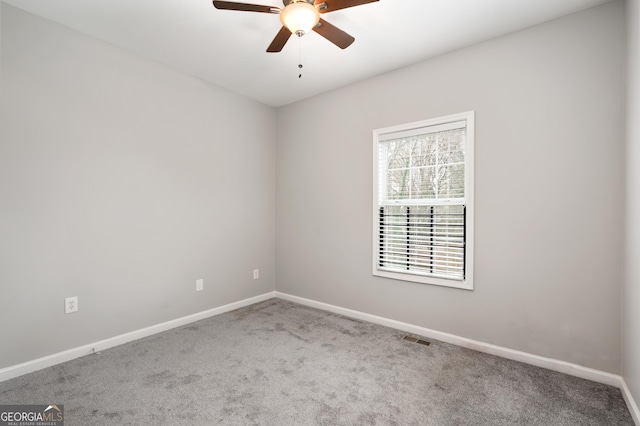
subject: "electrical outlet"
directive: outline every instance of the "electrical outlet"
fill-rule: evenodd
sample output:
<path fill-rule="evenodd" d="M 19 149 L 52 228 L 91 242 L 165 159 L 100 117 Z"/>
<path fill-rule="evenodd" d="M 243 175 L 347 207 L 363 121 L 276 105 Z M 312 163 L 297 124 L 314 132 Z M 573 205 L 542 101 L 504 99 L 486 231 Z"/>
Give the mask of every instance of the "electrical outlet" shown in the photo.
<path fill-rule="evenodd" d="M 196 291 L 202 291 L 203 289 L 204 281 L 203 279 L 199 279 L 197 280 L 196 281 Z"/>
<path fill-rule="evenodd" d="M 73 313 L 78 311 L 78 296 L 74 297 L 65 298 L 65 314 Z"/>
<path fill-rule="evenodd" d="M 259 278 L 259 269 L 254 269 L 253 272 L 253 278 L 254 280 Z"/>

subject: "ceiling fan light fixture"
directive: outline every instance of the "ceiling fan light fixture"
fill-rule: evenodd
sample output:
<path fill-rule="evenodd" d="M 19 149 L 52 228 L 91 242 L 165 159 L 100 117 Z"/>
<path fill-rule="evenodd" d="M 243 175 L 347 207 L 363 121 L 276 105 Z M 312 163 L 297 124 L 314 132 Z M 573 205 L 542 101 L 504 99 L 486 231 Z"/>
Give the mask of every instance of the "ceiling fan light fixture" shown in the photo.
<path fill-rule="evenodd" d="M 313 29 L 319 23 L 319 12 L 314 6 L 306 0 L 302 0 L 289 3 L 282 11 L 280 18 L 283 25 L 293 33 L 301 37 Z"/>

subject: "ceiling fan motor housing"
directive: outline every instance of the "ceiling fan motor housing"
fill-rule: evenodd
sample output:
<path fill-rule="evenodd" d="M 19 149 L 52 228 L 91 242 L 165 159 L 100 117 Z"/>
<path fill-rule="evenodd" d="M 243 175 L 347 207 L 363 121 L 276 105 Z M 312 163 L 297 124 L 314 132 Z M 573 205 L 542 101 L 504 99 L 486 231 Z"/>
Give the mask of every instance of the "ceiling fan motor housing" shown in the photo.
<path fill-rule="evenodd" d="M 303 2 L 310 3 L 308 4 L 314 5 L 314 0 L 283 0 L 283 3 L 285 7 L 292 3 Z"/>

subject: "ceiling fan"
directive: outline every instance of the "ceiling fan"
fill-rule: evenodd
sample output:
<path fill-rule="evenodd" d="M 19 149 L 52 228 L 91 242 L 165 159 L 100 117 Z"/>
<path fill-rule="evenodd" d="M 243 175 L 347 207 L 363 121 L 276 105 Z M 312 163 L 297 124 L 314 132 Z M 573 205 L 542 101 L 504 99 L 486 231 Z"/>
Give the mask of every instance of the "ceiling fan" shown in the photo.
<path fill-rule="evenodd" d="M 355 38 L 319 17 L 322 14 L 359 5 L 380 1 L 378 0 L 283 0 L 284 8 L 260 5 L 213 0 L 213 5 L 218 9 L 266 13 L 279 14 L 283 26 L 267 49 L 267 52 L 280 52 L 283 48 L 292 34 L 302 37 L 312 30 L 319 34 L 343 50 L 355 41 Z"/>

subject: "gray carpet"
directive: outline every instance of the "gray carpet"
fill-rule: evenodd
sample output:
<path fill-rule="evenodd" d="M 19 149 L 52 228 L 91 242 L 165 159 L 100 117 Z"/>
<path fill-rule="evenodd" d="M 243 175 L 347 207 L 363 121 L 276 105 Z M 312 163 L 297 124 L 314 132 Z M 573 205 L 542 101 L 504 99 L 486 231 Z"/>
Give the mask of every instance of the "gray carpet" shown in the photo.
<path fill-rule="evenodd" d="M 429 346 L 402 340 L 403 332 L 306 307 L 278 299 L 260 303 L 0 383 L 0 404 L 64 404 L 66 425 L 425 425 L 634 425 L 619 389 L 435 341 Z"/>

